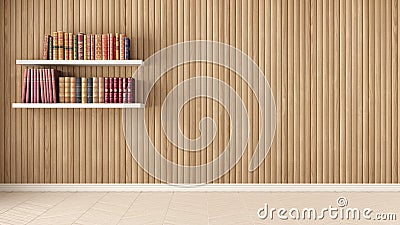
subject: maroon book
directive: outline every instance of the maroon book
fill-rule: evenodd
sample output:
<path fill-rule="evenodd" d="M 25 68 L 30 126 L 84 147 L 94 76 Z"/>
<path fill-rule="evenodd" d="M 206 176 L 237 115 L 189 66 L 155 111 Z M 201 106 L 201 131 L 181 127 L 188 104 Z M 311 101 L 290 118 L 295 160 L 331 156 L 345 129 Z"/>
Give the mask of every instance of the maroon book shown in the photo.
<path fill-rule="evenodd" d="M 114 85 L 113 83 L 114 91 L 114 96 L 113 101 L 114 99 L 113 103 L 118 103 L 118 97 L 119 99 L 118 90 L 119 86 L 118 85 L 118 78 L 113 78 Z"/>
<path fill-rule="evenodd" d="M 109 89 L 108 87 L 109 95 L 109 103 L 113 103 L 114 101 L 114 94 L 113 96 L 114 89 L 114 85 L 113 78 L 109 78 Z"/>
<path fill-rule="evenodd" d="M 37 69 L 34 69 L 33 78 L 33 103 L 37 103 L 37 88 L 38 90 L 37 85 Z"/>
<path fill-rule="evenodd" d="M 119 78 L 118 81 L 118 103 L 123 103 L 123 82 L 124 78 Z"/>
<path fill-rule="evenodd" d="M 32 93 L 32 69 L 28 69 L 27 78 L 27 84 L 26 93 L 25 102 L 28 103 L 30 102 L 30 98 Z"/>
<path fill-rule="evenodd" d="M 128 96 L 127 87 L 128 79 L 130 78 L 123 78 L 123 84 L 122 88 L 123 96 L 123 103 L 128 103 Z"/>
<path fill-rule="evenodd" d="M 78 36 L 78 60 L 84 60 L 84 35 L 83 33 L 79 33 Z"/>
<path fill-rule="evenodd" d="M 109 92 L 109 78 L 104 78 L 104 85 L 105 99 L 105 103 L 110 103 Z"/>
<path fill-rule="evenodd" d="M 28 69 L 25 69 L 24 72 L 23 83 L 22 90 L 22 94 L 21 99 L 22 103 L 26 103 L 26 96 L 27 90 L 26 92 L 27 86 L 27 81 L 28 73 L 29 73 Z"/>
<path fill-rule="evenodd" d="M 39 85 L 40 99 L 39 99 L 41 103 L 46 103 L 45 99 L 44 90 L 44 77 L 42 71 L 42 69 L 39 69 Z"/>
<path fill-rule="evenodd" d="M 135 100 L 135 80 L 133 78 L 129 78 L 128 81 L 127 92 L 128 90 L 128 103 L 133 103 Z"/>

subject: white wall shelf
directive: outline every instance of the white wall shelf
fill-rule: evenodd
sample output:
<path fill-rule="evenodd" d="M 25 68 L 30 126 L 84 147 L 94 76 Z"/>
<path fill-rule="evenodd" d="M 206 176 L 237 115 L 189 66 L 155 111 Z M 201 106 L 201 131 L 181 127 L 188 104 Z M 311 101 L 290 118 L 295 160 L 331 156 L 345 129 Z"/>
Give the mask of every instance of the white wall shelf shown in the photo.
<path fill-rule="evenodd" d="M 16 64 L 18 65 L 35 66 L 139 66 L 144 62 L 141 60 L 16 60 Z"/>
<path fill-rule="evenodd" d="M 42 108 L 47 109 L 70 109 L 79 108 L 79 109 L 83 108 L 96 109 L 100 108 L 104 109 L 125 108 L 145 108 L 145 105 L 141 103 L 12 103 L 12 108 L 18 108 L 33 109 L 38 108 L 38 109 Z"/>

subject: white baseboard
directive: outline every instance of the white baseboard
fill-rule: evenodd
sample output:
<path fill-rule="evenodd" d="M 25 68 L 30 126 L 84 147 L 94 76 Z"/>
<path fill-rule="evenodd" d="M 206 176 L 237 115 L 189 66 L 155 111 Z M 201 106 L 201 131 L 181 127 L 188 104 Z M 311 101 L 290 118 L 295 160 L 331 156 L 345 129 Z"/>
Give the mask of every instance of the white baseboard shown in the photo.
<path fill-rule="evenodd" d="M 215 184 L 199 185 L 177 184 L 0 184 L 0 192 L 82 192 L 86 191 L 97 192 L 121 192 L 125 191 L 136 192 L 400 192 L 400 184 Z"/>

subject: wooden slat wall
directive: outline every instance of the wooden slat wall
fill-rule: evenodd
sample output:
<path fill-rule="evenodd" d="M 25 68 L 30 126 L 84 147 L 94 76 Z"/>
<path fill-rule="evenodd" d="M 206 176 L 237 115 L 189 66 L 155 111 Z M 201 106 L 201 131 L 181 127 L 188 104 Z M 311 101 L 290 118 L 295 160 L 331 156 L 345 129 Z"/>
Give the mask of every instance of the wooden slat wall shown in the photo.
<path fill-rule="evenodd" d="M 184 0 L 40 0 L 36 1 L 18 0 L 0 0 L 0 119 L 0 183 L 161 183 L 142 169 L 132 157 L 124 139 L 121 109 L 11 109 L 11 102 L 20 102 L 23 67 L 15 65 L 15 59 L 41 59 L 43 36 L 53 31 L 62 30 L 70 32 L 103 33 L 125 33 L 132 38 L 132 58 L 145 59 L 166 46 L 189 40 L 214 40 L 232 45 L 249 55 L 260 67 L 271 85 L 277 108 L 277 128 L 272 148 L 264 161 L 257 170 L 250 172 L 248 168 L 259 134 L 257 101 L 248 86 L 231 71 L 217 65 L 201 63 L 186 64 L 169 71 L 157 84 L 151 94 L 146 110 L 135 110 L 132 114 L 132 135 L 137 137 L 134 145 L 139 151 L 139 159 L 144 160 L 146 165 L 160 169 L 174 182 L 195 182 L 202 176 L 211 177 L 216 171 L 205 171 L 189 174 L 160 165 L 160 159 L 149 153 L 142 123 L 138 118 L 145 117 L 150 137 L 162 155 L 170 161 L 184 165 L 205 164 L 220 154 L 228 142 L 229 116 L 218 102 L 203 98 L 188 102 L 175 125 L 166 127 L 167 132 L 176 134 L 180 128 L 186 136 L 194 138 L 200 134 L 195 124 L 205 116 L 213 116 L 218 128 L 217 136 L 211 145 L 199 152 L 185 152 L 173 146 L 162 132 L 160 106 L 169 91 L 183 80 L 197 76 L 213 76 L 229 84 L 242 98 L 247 108 L 252 126 L 249 148 L 237 165 L 214 183 L 398 183 L 400 163 L 399 111 L 398 42 L 399 9 L 397 0 L 358 0 L 346 1 L 292 0 L 206 1 Z M 130 77 L 137 68 L 121 67 L 55 67 L 70 76 Z M 184 95 L 197 88 L 206 88 L 221 98 L 227 98 L 226 90 L 197 83 L 194 87 L 184 87 Z M 219 168 L 226 168 L 231 162 L 227 159 L 219 162 Z M 236 137 L 235 143 L 238 147 L 240 139 Z"/>

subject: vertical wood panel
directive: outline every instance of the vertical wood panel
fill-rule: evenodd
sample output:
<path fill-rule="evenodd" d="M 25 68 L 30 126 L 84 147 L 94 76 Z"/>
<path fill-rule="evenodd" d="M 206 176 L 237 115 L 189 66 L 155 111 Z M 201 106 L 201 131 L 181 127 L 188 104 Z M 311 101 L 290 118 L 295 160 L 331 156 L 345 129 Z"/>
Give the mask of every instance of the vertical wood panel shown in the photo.
<path fill-rule="evenodd" d="M 1 0 L 0 6 L 0 94 L 5 97 L 0 99 L 0 183 L 28 182 L 39 183 L 161 183 L 138 165 L 125 141 L 123 129 L 125 119 L 132 124 L 128 131 L 135 139 L 132 147 L 138 150 L 138 157 L 145 165 L 156 169 L 175 182 L 195 183 L 218 174 L 218 171 L 234 166 L 232 170 L 213 182 L 227 183 L 397 183 L 399 174 L 399 129 L 398 74 L 399 56 L 398 32 L 399 14 L 398 0 L 356 0 L 346 1 L 288 0 L 282 1 L 238 0 L 232 1 L 108 0 L 96 1 L 59 0 L 55 1 Z M 182 65 L 166 73 L 152 91 L 145 110 L 131 110 L 129 119 L 124 118 L 121 109 L 12 109 L 10 104 L 21 100 L 22 74 L 26 67 L 15 65 L 15 59 L 41 59 L 44 34 L 62 30 L 66 32 L 105 33 L 126 33 L 131 39 L 131 58 L 145 59 L 164 47 L 188 40 L 212 40 L 228 44 L 241 50 L 257 63 L 271 86 L 277 108 L 277 127 L 271 150 L 259 168 L 254 171 L 247 171 L 262 127 L 257 123 L 263 120 L 255 94 L 266 95 L 265 90 L 251 89 L 241 78 L 227 68 L 211 63 L 194 63 Z M 180 128 L 190 138 L 199 137 L 198 122 L 205 116 L 213 117 L 219 130 L 211 145 L 198 152 L 187 152 L 174 146 L 166 137 L 161 122 L 161 107 L 166 96 L 178 83 L 196 76 L 211 76 L 227 83 L 241 96 L 250 117 L 250 137 L 245 153 L 237 164 L 232 166 L 232 155 L 218 161 L 217 170 L 191 173 L 184 169 L 176 170 L 160 163 L 161 159 L 149 151 L 152 143 L 168 161 L 183 165 L 205 164 L 216 158 L 223 152 L 230 138 L 233 146 L 241 146 L 240 136 L 230 137 L 230 118 L 219 102 L 210 99 L 201 98 L 188 102 L 175 122 L 164 129 L 175 136 Z M 65 75 L 84 77 L 131 77 L 137 67 L 53 67 L 63 71 Z M 193 87 L 185 86 L 180 96 L 201 88 L 231 102 L 227 109 L 238 108 L 228 94 L 228 89 L 220 89 L 211 83 L 196 83 Z M 138 81 L 138 98 L 143 99 L 143 81 Z M 212 57 L 229 57 L 229 53 L 217 50 Z M 162 68 L 156 67 L 149 71 L 153 79 Z M 230 62 L 243 63 L 232 56 Z M 147 142 L 146 130 L 153 143 Z M 144 128 L 140 118 L 146 119 Z M 245 70 L 249 70 L 249 65 L 243 64 Z M 237 129 L 242 129 L 243 121 Z M 257 85 L 260 81 L 252 80 Z"/>

